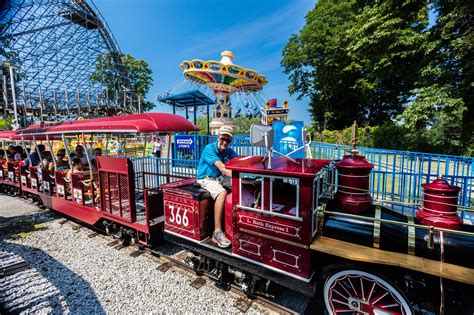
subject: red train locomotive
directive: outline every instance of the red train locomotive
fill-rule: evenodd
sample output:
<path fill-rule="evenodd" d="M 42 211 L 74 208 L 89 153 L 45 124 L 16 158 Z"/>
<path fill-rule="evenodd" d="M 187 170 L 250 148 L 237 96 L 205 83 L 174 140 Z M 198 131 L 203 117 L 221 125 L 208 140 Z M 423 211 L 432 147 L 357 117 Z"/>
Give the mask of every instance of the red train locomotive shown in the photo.
<path fill-rule="evenodd" d="M 200 187 L 193 178 L 185 178 L 170 171 L 174 166 L 169 159 L 158 160 L 153 172 L 148 171 L 146 165 L 127 157 L 97 156 L 95 170 L 73 173 L 69 180 L 64 171 L 37 170 L 37 166 L 26 167 L 4 160 L 0 180 L 4 188 L 24 197 L 35 196 L 47 207 L 88 224 L 100 227 L 119 238 L 145 246 L 159 245 L 164 239 L 187 248 L 192 254 L 188 261 L 197 272 L 207 274 L 225 288 L 234 282 L 250 295 L 270 295 L 271 282 L 314 297 L 314 306 L 331 314 L 424 314 L 444 312 L 473 314 L 474 308 L 472 298 L 474 279 L 474 229 L 460 220 L 456 206 L 457 189 L 442 179 L 424 185 L 424 202 L 415 219 L 374 204 L 369 193 L 369 178 L 372 165 L 354 151 L 339 161 L 312 159 L 271 158 L 271 130 L 263 131 L 257 127 L 252 132 L 255 145 L 264 144 L 270 150 L 266 157 L 242 156 L 235 158 L 225 166 L 232 171 L 232 192 L 227 195 L 225 207 L 225 234 L 233 245 L 228 249 L 217 248 L 210 240 L 213 229 L 213 201 L 208 192 Z M 66 147 L 66 139 L 79 136 L 85 144 L 86 136 L 103 138 L 113 134 L 127 140 L 126 134 L 145 135 L 160 132 L 193 131 L 197 128 L 183 118 L 174 115 L 153 113 L 84 120 L 34 128 L 0 134 L 0 140 L 23 142 L 44 140 L 48 143 L 61 139 Z M 86 149 L 87 161 L 91 161 Z"/>

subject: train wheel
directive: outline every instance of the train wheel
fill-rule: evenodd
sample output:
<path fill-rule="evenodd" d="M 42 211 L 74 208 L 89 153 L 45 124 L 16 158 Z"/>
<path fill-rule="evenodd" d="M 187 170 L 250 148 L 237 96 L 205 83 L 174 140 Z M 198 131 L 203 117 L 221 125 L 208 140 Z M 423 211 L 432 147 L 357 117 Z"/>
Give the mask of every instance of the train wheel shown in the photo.
<path fill-rule="evenodd" d="M 364 271 L 347 269 L 335 273 L 331 276 L 327 278 L 324 284 L 324 301 L 327 311 L 331 314 L 367 314 L 371 315 L 380 314 L 394 314 L 411 315 L 412 313 L 410 306 L 403 294 L 391 284 L 376 275 Z"/>

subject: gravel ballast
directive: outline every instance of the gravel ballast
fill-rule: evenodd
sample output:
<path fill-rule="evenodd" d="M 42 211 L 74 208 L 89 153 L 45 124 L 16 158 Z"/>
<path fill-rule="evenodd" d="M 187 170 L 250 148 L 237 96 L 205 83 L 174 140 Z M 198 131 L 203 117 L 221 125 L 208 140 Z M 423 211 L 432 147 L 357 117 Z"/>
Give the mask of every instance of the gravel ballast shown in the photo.
<path fill-rule="evenodd" d="M 78 228 L 77 224 L 69 222 L 65 223 L 64 219 L 51 211 L 42 211 L 38 207 L 17 198 L 0 195 L 0 288 L 0 305 L 5 312 L 22 313 L 86 313 L 90 314 L 117 313 L 242 313 L 234 305 L 239 296 L 234 293 L 217 289 L 209 280 L 200 290 L 189 286 L 196 276 L 174 266 L 164 273 L 156 269 L 160 263 L 157 257 L 142 255 L 134 258 L 129 255 L 136 250 L 130 247 L 126 247 L 120 250 L 108 245 L 111 241 L 102 236 L 88 237 L 94 232 L 86 227 Z M 273 312 L 254 302 L 246 314 L 268 314 Z"/>
<path fill-rule="evenodd" d="M 129 255 L 136 250 L 130 247 L 126 247 L 120 250 L 108 245 L 111 241 L 102 236 L 88 237 L 94 232 L 86 227 L 78 229 L 75 223 L 64 223 L 64 219 L 49 211 L 41 211 L 36 207 L 16 198 L 0 195 L 0 223 L 4 225 L 8 223 L 10 228 L 0 230 L 0 270 L 5 271 L 0 277 L 0 303 L 5 311 L 20 313 L 38 312 L 43 313 L 199 313 L 241 313 L 234 305 L 239 296 L 231 292 L 219 290 L 209 281 L 198 290 L 189 285 L 197 277 L 174 266 L 166 272 L 157 271 L 160 262 L 157 257 L 142 255 L 135 258 Z M 246 314 L 272 313 L 270 310 L 254 302 Z"/>

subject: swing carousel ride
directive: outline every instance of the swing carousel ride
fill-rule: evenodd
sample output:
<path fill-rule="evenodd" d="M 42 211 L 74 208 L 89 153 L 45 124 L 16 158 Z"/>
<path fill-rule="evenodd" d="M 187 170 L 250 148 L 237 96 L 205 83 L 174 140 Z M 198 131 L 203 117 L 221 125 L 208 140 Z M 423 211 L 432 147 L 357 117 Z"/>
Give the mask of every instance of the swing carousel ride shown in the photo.
<path fill-rule="evenodd" d="M 212 91 L 216 101 L 216 105 L 213 110 L 210 128 L 212 134 L 216 134 L 218 129 L 224 125 L 234 126 L 233 119 L 245 114 L 249 117 L 256 117 L 261 115 L 261 106 L 267 103 L 266 99 L 261 92 L 263 88 L 268 82 L 267 78 L 253 70 L 247 69 L 233 63 L 234 55 L 231 51 L 223 51 L 221 54 L 221 61 L 216 61 L 212 60 L 206 61 L 200 59 L 186 60 L 180 64 L 185 78 L 199 86 L 208 88 Z M 237 110 L 233 113 L 233 104 L 237 104 Z"/>

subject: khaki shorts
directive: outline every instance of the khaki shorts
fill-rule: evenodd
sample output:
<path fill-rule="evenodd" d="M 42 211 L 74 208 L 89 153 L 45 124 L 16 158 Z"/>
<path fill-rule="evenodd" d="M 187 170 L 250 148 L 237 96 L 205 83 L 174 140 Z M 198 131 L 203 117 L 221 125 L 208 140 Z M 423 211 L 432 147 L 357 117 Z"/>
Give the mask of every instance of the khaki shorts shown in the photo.
<path fill-rule="evenodd" d="M 202 179 L 198 179 L 196 182 L 200 184 L 202 188 L 210 192 L 212 198 L 215 200 L 220 193 L 224 191 L 225 192 L 226 191 L 223 187 L 217 180 L 209 178 L 206 178 Z"/>

